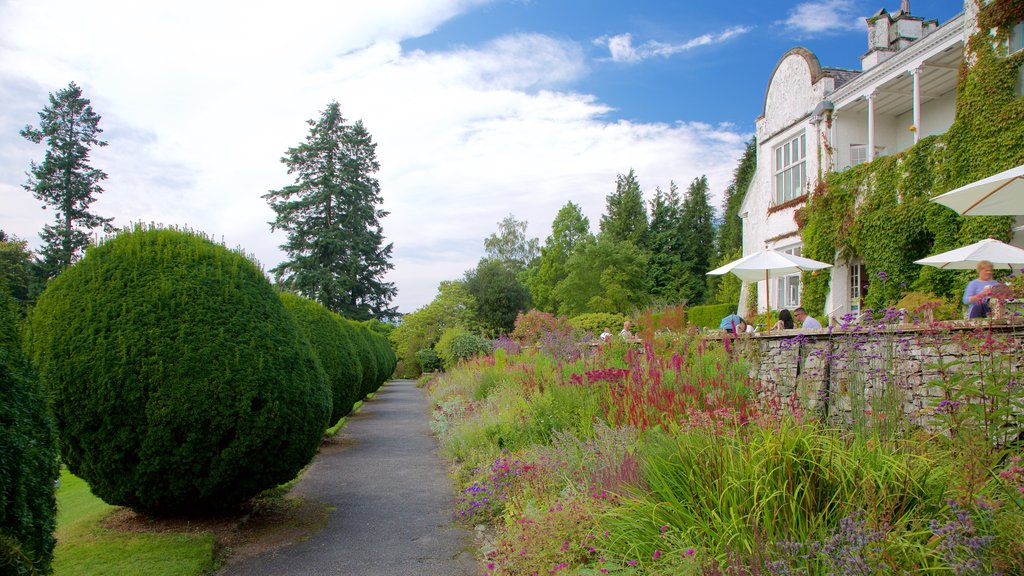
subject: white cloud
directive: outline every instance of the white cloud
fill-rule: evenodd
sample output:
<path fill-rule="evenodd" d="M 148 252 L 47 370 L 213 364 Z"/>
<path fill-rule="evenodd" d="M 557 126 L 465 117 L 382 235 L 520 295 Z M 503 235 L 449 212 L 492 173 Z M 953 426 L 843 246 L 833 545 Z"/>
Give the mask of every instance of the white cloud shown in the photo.
<path fill-rule="evenodd" d="M 685 42 L 674 44 L 655 41 L 648 41 L 639 46 L 634 46 L 632 42 L 632 35 L 628 33 L 621 34 L 609 37 L 602 37 L 595 40 L 595 44 L 607 46 L 610 54 L 610 59 L 616 62 L 622 62 L 635 63 L 653 57 L 667 57 L 700 47 L 724 42 L 732 38 L 749 32 L 752 28 L 744 26 L 735 26 L 716 34 L 707 33 L 691 39 Z"/>
<path fill-rule="evenodd" d="M 782 22 L 784 26 L 800 34 L 811 36 L 865 29 L 866 25 L 864 16 L 858 13 L 857 8 L 852 0 L 825 0 L 820 2 L 808 2 L 802 3 L 793 8 L 786 19 Z"/>
<path fill-rule="evenodd" d="M 558 209 L 571 199 L 581 206 L 595 228 L 617 174 L 635 168 L 648 195 L 674 178 L 682 189 L 695 177 L 706 173 L 716 195 L 724 190 L 747 136 L 730 127 L 692 123 L 648 124 L 608 121 L 609 108 L 593 96 L 566 89 L 588 71 L 580 45 L 535 34 L 508 35 L 477 47 L 458 47 L 445 52 L 403 51 L 400 41 L 429 31 L 477 1 L 360 3 L 359 14 L 347 3 L 250 4 L 244 12 L 231 12 L 216 3 L 180 2 L 169 8 L 109 1 L 89 4 L 55 0 L 44 3 L 0 4 L 0 165 L 0 227 L 38 244 L 37 233 L 51 216 L 21 186 L 30 160 L 40 158 L 44 149 L 17 137 L 17 128 L 35 120 L 48 94 L 76 80 L 92 100 L 110 145 L 94 153 L 94 165 L 111 175 L 94 209 L 121 225 L 139 221 L 190 226 L 254 254 L 269 269 L 281 260 L 283 236 L 268 231 L 273 214 L 260 195 L 293 182 L 279 159 L 286 149 L 303 141 L 310 120 L 335 99 L 347 118 L 363 120 L 377 144 L 387 240 L 394 243 L 393 270 L 387 278 L 397 284 L 399 309 L 407 313 L 431 301 L 440 281 L 458 277 L 483 255 L 483 240 L 508 213 L 529 222 L 529 233 L 543 240 Z"/>

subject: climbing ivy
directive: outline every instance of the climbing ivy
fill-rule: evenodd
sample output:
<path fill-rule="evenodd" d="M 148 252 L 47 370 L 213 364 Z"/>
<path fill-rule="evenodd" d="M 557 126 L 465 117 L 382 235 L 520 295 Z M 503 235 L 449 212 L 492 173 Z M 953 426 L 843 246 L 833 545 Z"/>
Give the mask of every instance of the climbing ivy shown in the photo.
<path fill-rule="evenodd" d="M 998 54 L 1013 24 L 1024 19 L 1024 3 L 1020 0 L 997 0 L 979 9 L 979 32 L 970 37 L 958 80 L 955 122 L 945 134 L 925 138 L 909 149 L 839 173 L 829 173 L 796 216 L 807 257 L 828 262 L 859 257 L 868 269 L 866 305 L 870 308 L 892 304 L 911 289 L 955 299 L 973 271 L 946 271 L 914 264 L 914 260 L 988 237 L 1009 240 L 1013 217 L 961 217 L 950 209 L 929 201 L 932 197 L 990 175 L 1024 163 L 1024 99 L 1018 96 L 1018 73 L 1024 58 L 1024 50 L 1009 56 Z M 803 274 L 803 300 L 807 310 L 823 312 L 830 282 L 830 273 Z"/>

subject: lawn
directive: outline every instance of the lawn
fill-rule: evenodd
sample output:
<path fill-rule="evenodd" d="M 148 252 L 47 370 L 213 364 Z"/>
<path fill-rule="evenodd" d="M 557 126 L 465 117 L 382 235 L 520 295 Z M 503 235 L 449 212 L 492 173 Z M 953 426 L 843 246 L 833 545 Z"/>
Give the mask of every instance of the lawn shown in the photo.
<path fill-rule="evenodd" d="M 184 576 L 210 573 L 215 567 L 213 534 L 208 532 L 195 534 L 181 533 L 125 532 L 103 528 L 103 520 L 119 509 L 103 502 L 92 494 L 84 481 L 63 470 L 58 491 L 58 523 L 54 565 L 54 576 L 112 576 L 145 574 L 149 576 Z"/>

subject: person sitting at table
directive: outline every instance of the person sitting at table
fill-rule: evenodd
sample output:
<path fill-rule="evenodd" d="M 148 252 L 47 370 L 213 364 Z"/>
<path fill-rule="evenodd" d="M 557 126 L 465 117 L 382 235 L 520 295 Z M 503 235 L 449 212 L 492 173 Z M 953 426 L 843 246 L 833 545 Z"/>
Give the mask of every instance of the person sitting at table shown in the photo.
<path fill-rule="evenodd" d="M 791 329 L 795 328 L 794 320 L 791 312 L 787 309 L 782 309 L 779 313 L 778 320 L 773 327 L 774 330 Z"/>
<path fill-rule="evenodd" d="M 799 307 L 793 311 L 793 318 L 797 321 L 801 321 L 801 328 L 806 331 L 812 329 L 818 330 L 822 329 L 822 324 L 816 319 L 808 315 L 802 307 Z"/>
<path fill-rule="evenodd" d="M 962 301 L 969 306 L 968 319 L 985 318 L 990 314 L 989 299 L 995 286 L 999 283 L 992 279 L 993 273 L 993 264 L 986 260 L 980 260 L 976 267 L 978 277 L 967 284 Z"/>
<path fill-rule="evenodd" d="M 729 314 L 720 321 L 719 329 L 731 331 L 735 334 L 741 334 L 747 331 L 747 324 L 743 317 L 742 317 L 737 314 Z"/>

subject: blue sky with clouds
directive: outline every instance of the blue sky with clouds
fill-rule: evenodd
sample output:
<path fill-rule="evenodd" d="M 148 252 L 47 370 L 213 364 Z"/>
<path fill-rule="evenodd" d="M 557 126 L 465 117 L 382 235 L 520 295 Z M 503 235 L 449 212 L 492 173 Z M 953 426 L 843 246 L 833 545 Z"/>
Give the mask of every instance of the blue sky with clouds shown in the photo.
<path fill-rule="evenodd" d="M 280 261 L 283 238 L 266 224 L 274 216 L 260 195 L 292 183 L 279 157 L 306 136 L 307 121 L 336 99 L 346 117 L 363 120 L 377 143 L 384 208 L 392 213 L 382 222 L 393 251 L 399 310 L 408 313 L 431 301 L 439 281 L 459 277 L 483 255 L 483 241 L 509 213 L 529 222 L 529 233 L 543 240 L 558 209 L 570 200 L 580 205 L 595 229 L 616 175 L 634 168 L 648 197 L 674 180 L 682 188 L 702 173 L 708 176 L 717 205 L 761 109 L 766 83 L 775 64 L 787 49 L 800 45 L 815 51 L 824 66 L 856 68 L 867 43 L 864 19 L 881 8 L 897 11 L 899 1 L 841 0 L 759 2 L 554 0 L 378 0 L 374 2 L 258 1 L 243 4 L 189 0 L 167 3 L 58 0 L 0 0 L 0 227 L 38 245 L 38 234 L 50 215 L 22 187 L 30 160 L 40 160 L 44 150 L 17 135 L 23 125 L 36 122 L 47 95 L 75 80 L 93 102 L 110 145 L 94 152 L 94 165 L 110 175 L 95 210 L 122 225 L 140 221 L 192 227 L 256 255 L 268 270 Z M 944 22 L 963 9 L 960 1 L 912 0 L 911 13 Z"/>

